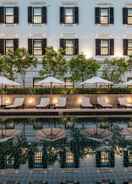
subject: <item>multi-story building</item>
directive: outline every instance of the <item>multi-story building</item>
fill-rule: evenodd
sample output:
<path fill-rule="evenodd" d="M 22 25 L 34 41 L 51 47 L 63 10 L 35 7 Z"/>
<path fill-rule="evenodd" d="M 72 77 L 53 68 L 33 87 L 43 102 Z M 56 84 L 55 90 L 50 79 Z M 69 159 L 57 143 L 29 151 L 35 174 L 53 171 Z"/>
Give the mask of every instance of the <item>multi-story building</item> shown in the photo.
<path fill-rule="evenodd" d="M 132 2 L 129 0 L 58 0 L 16 0 L 0 0 L 0 53 L 4 54 L 10 49 L 14 50 L 18 47 L 22 48 L 23 47 L 28 49 L 30 53 L 41 58 L 41 56 L 45 51 L 45 47 L 52 46 L 56 49 L 61 48 L 59 47 L 65 48 L 65 53 L 67 57 L 80 53 L 84 53 L 88 58 L 92 57 L 96 58 L 99 62 L 103 61 L 107 56 L 108 58 L 115 57 L 125 57 L 132 54 Z M 36 76 L 39 69 L 39 64 L 37 69 L 30 72 L 30 81 L 32 81 L 32 77 Z M 132 73 L 128 72 L 126 76 L 125 80 L 132 77 Z"/>

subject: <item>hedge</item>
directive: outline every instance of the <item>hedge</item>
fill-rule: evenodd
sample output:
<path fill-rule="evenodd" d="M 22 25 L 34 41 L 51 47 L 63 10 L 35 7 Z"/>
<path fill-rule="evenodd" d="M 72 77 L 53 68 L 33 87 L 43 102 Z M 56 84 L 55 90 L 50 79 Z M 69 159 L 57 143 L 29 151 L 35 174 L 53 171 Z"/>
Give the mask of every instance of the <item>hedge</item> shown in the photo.
<path fill-rule="evenodd" d="M 52 94 L 131 94 L 132 92 L 132 88 L 102 88 L 98 89 L 94 88 L 53 88 L 52 90 Z M 5 89 L 0 89 L 0 94 L 18 94 L 22 95 L 26 94 L 30 95 L 29 94 L 37 95 L 41 94 L 39 95 L 46 94 L 50 94 L 50 89 L 48 88 L 7 88 Z"/>

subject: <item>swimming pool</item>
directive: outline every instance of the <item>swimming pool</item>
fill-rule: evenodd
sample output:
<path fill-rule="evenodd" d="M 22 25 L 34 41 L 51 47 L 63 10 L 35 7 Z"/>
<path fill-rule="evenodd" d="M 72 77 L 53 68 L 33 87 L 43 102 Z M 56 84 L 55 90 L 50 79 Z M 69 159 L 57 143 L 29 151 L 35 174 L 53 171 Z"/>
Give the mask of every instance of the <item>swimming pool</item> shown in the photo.
<path fill-rule="evenodd" d="M 72 182 L 81 184 L 108 183 L 118 183 L 131 182 L 132 180 L 131 172 L 132 160 L 132 118 L 128 116 L 129 117 L 76 117 L 71 117 L 56 118 L 48 117 L 47 118 L 41 117 L 35 117 L 31 118 L 27 117 L 12 118 L 5 117 L 0 119 L 0 178 L 4 183 L 17 182 L 24 184 L 29 183 L 38 183 L 36 182 L 44 183 L 46 182 L 55 184 Z"/>

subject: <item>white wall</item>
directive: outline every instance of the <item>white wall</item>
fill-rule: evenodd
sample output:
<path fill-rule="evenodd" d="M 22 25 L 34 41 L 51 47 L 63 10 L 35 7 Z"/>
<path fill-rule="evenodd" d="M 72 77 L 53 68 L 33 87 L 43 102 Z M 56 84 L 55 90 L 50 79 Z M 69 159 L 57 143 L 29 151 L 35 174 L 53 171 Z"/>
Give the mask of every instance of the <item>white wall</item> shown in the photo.
<path fill-rule="evenodd" d="M 123 44 L 122 39 L 127 38 L 132 39 L 132 26 L 127 26 L 122 24 L 122 7 L 132 7 L 132 0 L 5 0 L 0 0 L 0 6 L 20 6 L 20 21 L 19 25 L 0 25 L 0 38 L 19 38 L 19 46 L 27 48 L 27 42 L 28 38 L 47 38 L 48 42 L 48 46 L 54 46 L 55 48 L 59 48 L 59 39 L 64 37 L 65 38 L 79 38 L 79 50 L 85 54 L 89 57 L 95 57 L 95 38 L 113 38 L 115 41 L 115 57 L 119 57 L 123 56 Z M 27 21 L 28 20 L 27 11 L 28 6 L 48 6 L 48 25 L 29 25 Z M 59 6 L 79 6 L 79 14 L 80 16 L 78 25 L 60 25 L 59 20 L 60 19 L 59 14 Z M 115 18 L 114 25 L 109 25 L 105 26 L 99 25 L 95 25 L 95 15 L 94 11 L 96 6 L 105 7 L 114 7 Z M 105 57 L 99 57 L 95 59 L 101 60 Z"/>

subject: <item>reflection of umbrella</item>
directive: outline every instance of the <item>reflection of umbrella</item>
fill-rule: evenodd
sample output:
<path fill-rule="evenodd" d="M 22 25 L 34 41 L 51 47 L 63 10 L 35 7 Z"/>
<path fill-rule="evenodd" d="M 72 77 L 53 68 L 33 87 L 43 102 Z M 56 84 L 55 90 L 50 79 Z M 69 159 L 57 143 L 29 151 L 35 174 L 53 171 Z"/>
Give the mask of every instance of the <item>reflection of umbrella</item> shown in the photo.
<path fill-rule="evenodd" d="M 60 128 L 55 128 L 49 129 L 51 128 L 47 128 L 40 130 L 37 132 L 37 136 L 36 134 L 37 139 L 42 140 L 50 141 L 54 141 L 58 140 L 63 139 L 65 138 L 65 134 L 64 129 Z"/>
<path fill-rule="evenodd" d="M 98 85 L 112 85 L 113 83 L 113 82 L 103 79 L 97 76 L 93 77 L 85 81 L 80 83 L 80 85 L 92 85 L 92 84 L 97 86 Z"/>
<path fill-rule="evenodd" d="M 60 80 L 59 80 L 54 77 L 48 77 L 40 81 L 35 83 L 36 86 L 50 86 L 51 91 L 50 89 L 50 91 L 52 95 L 52 90 L 53 86 L 64 85 L 66 84 L 62 81 Z"/>
<path fill-rule="evenodd" d="M 121 134 L 124 135 L 126 139 L 132 139 L 132 128 L 125 128 L 121 130 Z"/>
<path fill-rule="evenodd" d="M 6 130 L 6 131 L 3 135 L 3 132 L 4 131 L 0 130 L 0 142 L 5 142 L 16 137 L 18 135 L 19 135 L 20 132 L 19 131 L 8 129 L 10 130 Z"/>

